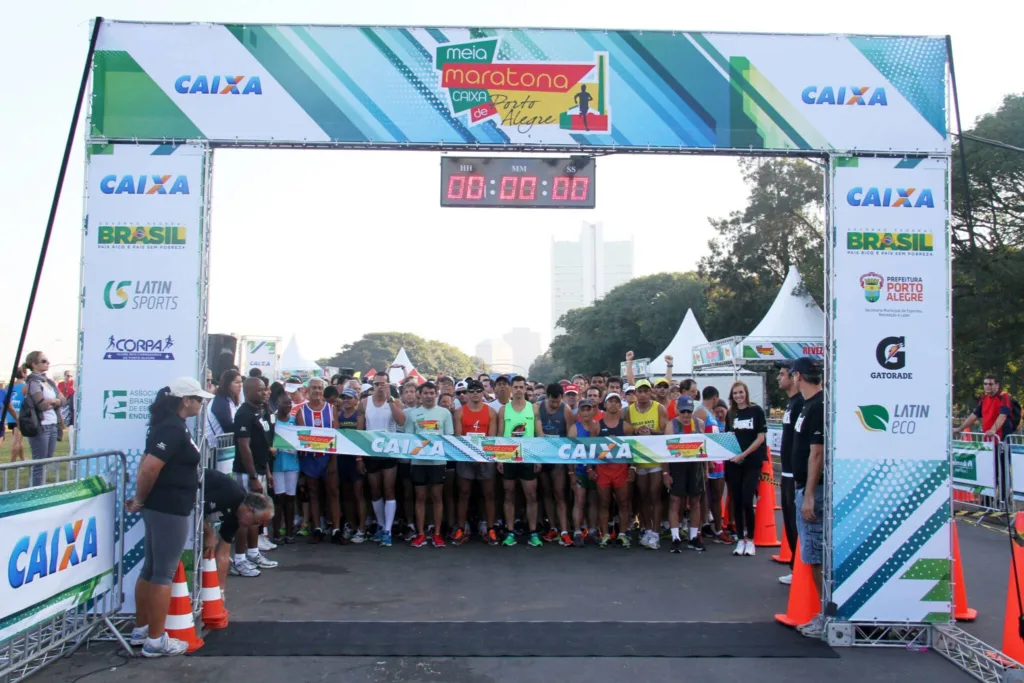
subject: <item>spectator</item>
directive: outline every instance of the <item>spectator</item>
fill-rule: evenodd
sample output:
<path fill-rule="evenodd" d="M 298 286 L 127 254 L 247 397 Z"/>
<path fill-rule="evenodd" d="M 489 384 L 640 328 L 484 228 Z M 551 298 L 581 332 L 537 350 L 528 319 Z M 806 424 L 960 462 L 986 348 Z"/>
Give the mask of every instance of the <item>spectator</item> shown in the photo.
<path fill-rule="evenodd" d="M 75 386 L 72 372 L 68 370 L 64 372 L 64 379 L 57 384 L 58 389 L 65 399 L 65 404 L 62 408 L 62 417 L 65 425 L 69 427 L 74 425 L 74 400 Z"/>
<path fill-rule="evenodd" d="M 262 371 L 258 367 L 254 367 L 249 370 L 248 377 L 262 377 Z"/>
<path fill-rule="evenodd" d="M 1011 418 L 1012 410 L 1010 396 L 1001 390 L 1000 380 L 994 375 L 989 374 L 983 380 L 983 394 L 979 399 L 978 404 L 961 426 L 953 430 L 954 435 L 967 431 L 979 418 L 982 423 L 982 430 L 986 436 L 998 435 L 1001 440 L 1013 432 Z"/>
<path fill-rule="evenodd" d="M 11 436 L 11 462 L 16 462 L 24 460 L 24 449 L 23 438 L 17 425 L 18 413 L 24 397 L 24 384 L 25 370 L 20 366 L 15 370 L 14 381 L 9 390 L 9 404 L 4 421 Z M 3 396 L 0 392 L 0 405 L 3 401 Z"/>
<path fill-rule="evenodd" d="M 233 432 L 234 416 L 241 404 L 242 385 L 243 379 L 238 370 L 230 369 L 223 373 L 217 386 L 214 398 L 207 413 L 207 435 L 211 445 L 215 443 L 217 437 L 223 434 Z"/>
<path fill-rule="evenodd" d="M 36 436 L 28 437 L 33 461 L 53 458 L 57 442 L 63 439 L 63 425 L 59 410 L 65 402 L 53 381 L 45 374 L 49 367 L 49 361 L 41 351 L 33 351 L 28 354 L 22 368 L 30 372 L 27 380 L 25 401 L 34 407 L 39 421 L 39 432 Z M 45 470 L 44 466 L 33 466 L 32 471 L 32 484 L 37 487 L 44 482 Z"/>

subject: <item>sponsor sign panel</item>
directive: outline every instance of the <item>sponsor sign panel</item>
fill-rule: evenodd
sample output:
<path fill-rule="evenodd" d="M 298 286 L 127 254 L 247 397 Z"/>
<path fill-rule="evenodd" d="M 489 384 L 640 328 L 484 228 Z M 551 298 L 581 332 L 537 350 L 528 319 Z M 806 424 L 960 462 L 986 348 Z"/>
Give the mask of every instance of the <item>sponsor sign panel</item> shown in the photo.
<path fill-rule="evenodd" d="M 407 144 L 426 146 L 532 145 L 578 150 L 580 146 L 631 148 L 801 149 L 947 152 L 945 79 L 946 49 L 942 38 L 636 31 L 198 24 L 149 24 L 103 21 L 93 70 L 93 133 L 110 140 L 207 139 L 220 142 L 284 143 Z M 114 191 L 149 192 L 155 184 L 136 175 L 104 185 Z M 863 192 L 857 201 L 881 205 L 904 199 L 917 206 L 921 196 Z M 160 183 L 157 192 L 174 192 L 176 176 Z"/>
<path fill-rule="evenodd" d="M 639 359 L 634 359 L 632 362 L 634 377 L 636 379 L 640 379 L 648 377 L 648 367 L 650 362 L 650 358 L 643 358 Z M 624 362 L 620 362 L 620 377 L 625 378 L 627 375 L 627 363 L 623 361 Z"/>
<path fill-rule="evenodd" d="M 945 159 L 840 158 L 836 160 L 833 179 L 834 214 L 832 334 L 836 340 L 832 361 L 833 553 L 834 592 L 841 619 L 949 622 L 948 579 L 922 570 L 929 562 L 949 560 L 950 460 L 950 371 L 947 232 L 947 163 Z M 991 481 L 991 465 L 969 447 L 954 452 L 955 479 L 981 486 Z"/>
<path fill-rule="evenodd" d="M 276 338 L 270 339 L 265 339 L 249 337 L 242 337 L 240 341 L 242 354 L 243 374 L 247 376 L 250 369 L 257 368 L 261 371 L 263 376 L 267 377 L 272 381 L 277 378 L 278 351 L 280 340 Z"/>
<path fill-rule="evenodd" d="M 45 487 L 6 493 L 0 496 L 0 559 L 3 563 L 3 577 L 0 581 L 0 642 L 53 615 L 97 597 L 112 588 L 115 556 L 115 496 L 113 484 L 103 477 L 95 476 L 87 479 Z"/>
<path fill-rule="evenodd" d="M 742 337 L 737 337 L 733 340 L 722 340 L 693 347 L 693 365 L 696 366 L 716 364 L 732 362 L 734 358 L 734 343 L 740 341 Z"/>
<path fill-rule="evenodd" d="M 792 359 L 804 356 L 820 359 L 824 357 L 824 348 L 822 338 L 800 341 L 748 340 L 741 345 L 741 357 L 746 361 L 771 361 Z"/>

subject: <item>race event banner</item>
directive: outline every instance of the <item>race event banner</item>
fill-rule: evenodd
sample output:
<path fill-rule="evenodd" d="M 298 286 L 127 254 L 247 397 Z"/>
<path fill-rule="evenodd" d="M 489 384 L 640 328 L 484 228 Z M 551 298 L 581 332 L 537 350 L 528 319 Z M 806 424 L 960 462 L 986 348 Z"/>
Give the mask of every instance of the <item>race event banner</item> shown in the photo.
<path fill-rule="evenodd" d="M 5 580 L 0 581 L 0 643 L 49 617 L 80 605 L 110 590 L 114 580 L 116 503 L 113 484 L 104 477 L 94 476 L 82 480 L 0 494 L 0 542 Z"/>
<path fill-rule="evenodd" d="M 334 144 L 378 146 L 543 146 L 547 148 L 670 148 L 947 152 L 945 79 L 946 47 L 943 37 L 783 35 L 650 31 L 132 23 L 104 20 L 100 30 L 94 64 L 91 133 L 94 138 L 149 141 L 206 139 L 219 144 Z"/>
<path fill-rule="evenodd" d="M 953 484 L 956 489 L 982 495 L 990 496 L 995 495 L 997 447 L 992 441 L 970 440 L 956 438 L 952 440 Z M 1017 478 L 1015 473 L 1015 485 Z"/>
<path fill-rule="evenodd" d="M 79 455 L 117 449 L 127 454 L 128 496 L 134 492 L 134 479 L 145 443 L 149 407 L 158 390 L 176 376 L 198 377 L 200 338 L 205 325 L 201 300 L 204 244 L 205 148 L 198 145 L 110 145 L 87 145 L 87 212 L 84 224 L 79 367 L 76 396 L 76 448 Z M 125 567 L 126 611 L 133 611 L 133 583 L 141 566 L 143 529 L 138 514 L 126 517 Z"/>
<path fill-rule="evenodd" d="M 240 349 L 243 359 L 241 364 L 243 375 L 248 376 L 249 371 L 255 368 L 260 370 L 262 375 L 272 380 L 277 377 L 278 351 L 280 340 L 276 338 L 241 337 L 240 342 Z"/>
<path fill-rule="evenodd" d="M 832 595 L 840 619 L 854 621 L 948 622 L 950 618 L 950 499 L 950 310 L 948 296 L 947 161 L 939 158 L 894 159 L 841 157 L 833 159 L 833 202 L 832 277 L 831 378 L 833 482 L 832 493 Z"/>
<path fill-rule="evenodd" d="M 516 438 L 479 436 L 463 437 L 438 435 L 327 429 L 278 424 L 275 430 L 274 446 L 281 449 L 327 454 L 339 454 L 431 460 L 474 462 L 559 464 L 588 464 L 696 462 L 728 460 L 742 452 L 733 433 L 656 436 L 576 438 L 560 437 Z"/>

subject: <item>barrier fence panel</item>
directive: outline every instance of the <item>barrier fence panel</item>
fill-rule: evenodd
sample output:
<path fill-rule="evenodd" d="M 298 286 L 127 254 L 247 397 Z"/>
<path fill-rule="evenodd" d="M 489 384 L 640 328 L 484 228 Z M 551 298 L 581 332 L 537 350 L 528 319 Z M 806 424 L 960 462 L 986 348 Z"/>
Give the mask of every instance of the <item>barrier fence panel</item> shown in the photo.
<path fill-rule="evenodd" d="M 1005 489 L 1006 478 L 999 475 L 1005 471 L 1005 457 L 1002 446 L 998 438 L 977 433 L 966 432 L 958 435 L 951 441 L 951 447 L 953 474 L 953 501 L 959 506 L 990 513 L 998 513 L 1007 511 L 1008 493 Z"/>
<path fill-rule="evenodd" d="M 8 580 L 0 583 L 0 683 L 18 682 L 68 651 L 77 648 L 99 630 L 107 629 L 131 656 L 131 649 L 110 619 L 120 610 L 123 599 L 123 579 L 120 559 L 123 555 L 126 457 L 122 451 L 107 452 L 50 459 L 43 464 L 31 461 L 0 464 L 4 487 L 0 494 L 0 542 Z M 34 468 L 44 467 L 43 483 L 18 486 Z"/>

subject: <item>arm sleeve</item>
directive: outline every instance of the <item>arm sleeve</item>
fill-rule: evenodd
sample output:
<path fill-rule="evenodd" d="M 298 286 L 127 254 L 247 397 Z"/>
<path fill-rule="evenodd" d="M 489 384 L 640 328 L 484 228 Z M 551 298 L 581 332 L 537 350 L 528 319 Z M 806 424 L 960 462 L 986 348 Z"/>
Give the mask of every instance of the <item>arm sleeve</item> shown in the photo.
<path fill-rule="evenodd" d="M 251 429 L 248 421 L 249 411 L 238 410 L 236 413 L 233 425 L 232 426 L 229 431 L 233 431 L 236 439 L 245 438 L 247 439 L 251 437 Z"/>
<path fill-rule="evenodd" d="M 758 406 L 755 415 L 755 433 L 767 433 L 767 424 L 765 415 L 763 409 Z"/>
<path fill-rule="evenodd" d="M 809 443 L 813 445 L 824 445 L 824 411 L 823 404 L 818 404 L 809 413 L 808 418 L 810 422 L 810 436 Z"/>
<path fill-rule="evenodd" d="M 446 435 L 454 435 L 454 430 L 452 416 L 449 411 L 445 416 L 445 422 L 443 432 Z"/>
<path fill-rule="evenodd" d="M 233 430 L 230 410 L 226 400 L 222 397 L 216 397 L 213 401 L 211 407 L 211 411 L 224 433 L 231 433 Z"/>
<path fill-rule="evenodd" d="M 145 453 L 149 454 L 165 463 L 169 462 L 176 454 L 179 450 L 182 440 L 182 435 L 178 429 L 162 426 L 158 426 L 152 430 L 146 441 Z"/>
<path fill-rule="evenodd" d="M 982 401 L 979 399 L 978 403 L 972 413 L 977 419 L 982 419 Z"/>
<path fill-rule="evenodd" d="M 1001 398 L 1001 403 L 999 413 L 1008 417 L 1012 415 L 1010 399 L 1008 394 L 1004 394 Z"/>

